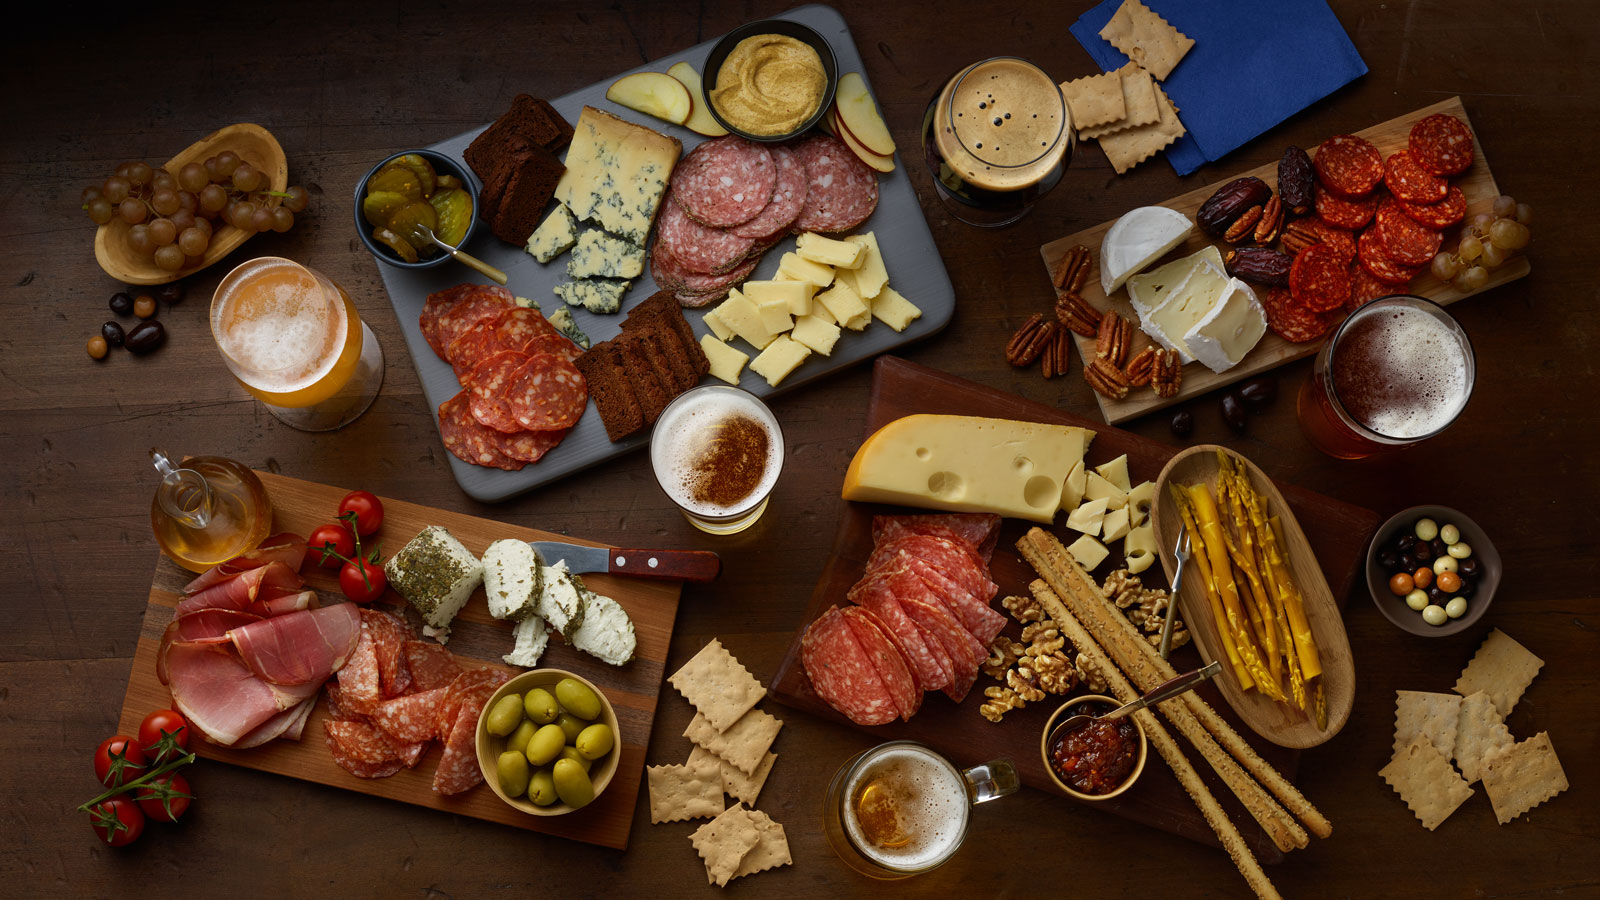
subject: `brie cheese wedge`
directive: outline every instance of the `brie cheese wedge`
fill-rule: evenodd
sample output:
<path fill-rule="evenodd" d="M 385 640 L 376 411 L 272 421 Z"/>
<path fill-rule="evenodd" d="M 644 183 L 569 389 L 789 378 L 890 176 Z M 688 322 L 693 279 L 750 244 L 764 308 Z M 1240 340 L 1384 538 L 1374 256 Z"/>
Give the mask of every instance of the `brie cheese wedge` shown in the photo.
<path fill-rule="evenodd" d="M 1108 231 L 1103 241 L 1100 256 L 1101 287 L 1108 297 L 1130 277 L 1155 261 L 1181 243 L 1194 229 L 1194 224 L 1186 215 L 1165 207 L 1152 206 L 1133 209 L 1119 219 Z"/>
<path fill-rule="evenodd" d="M 1220 303 L 1228 289 L 1230 280 L 1223 271 L 1207 263 L 1196 270 L 1181 291 L 1170 295 L 1161 305 L 1140 322 L 1145 332 L 1166 348 L 1177 351 L 1182 363 L 1187 364 L 1196 358 L 1182 337 L 1210 313 L 1213 307 Z"/>
<path fill-rule="evenodd" d="M 1195 358 L 1214 372 L 1221 373 L 1238 364 L 1263 336 L 1267 327 L 1266 316 L 1252 289 L 1240 279 L 1234 278 L 1229 281 L 1221 300 L 1213 305 L 1210 311 L 1184 334 L 1183 341 Z"/>
<path fill-rule="evenodd" d="M 1224 263 L 1220 252 L 1215 245 L 1209 245 L 1198 252 L 1166 264 L 1149 272 L 1132 276 L 1126 281 L 1130 302 L 1142 321 L 1172 294 L 1183 289 L 1194 272 L 1208 261 L 1215 269 L 1224 270 Z"/>

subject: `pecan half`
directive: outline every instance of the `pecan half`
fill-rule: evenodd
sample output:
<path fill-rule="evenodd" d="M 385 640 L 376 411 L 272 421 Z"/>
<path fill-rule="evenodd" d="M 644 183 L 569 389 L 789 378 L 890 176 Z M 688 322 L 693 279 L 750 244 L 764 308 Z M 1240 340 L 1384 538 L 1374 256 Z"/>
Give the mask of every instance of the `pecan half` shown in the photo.
<path fill-rule="evenodd" d="M 1044 350 L 1042 356 L 1042 369 L 1045 379 L 1053 378 L 1067 373 L 1070 356 L 1071 337 L 1066 329 L 1057 327 L 1052 339 L 1048 346 Z"/>
<path fill-rule="evenodd" d="M 1115 366 L 1120 368 L 1126 363 L 1131 343 L 1131 328 L 1128 322 L 1114 311 L 1108 311 L 1102 315 L 1096 337 L 1096 356 L 1106 358 Z"/>
<path fill-rule="evenodd" d="M 1036 313 L 1021 326 L 1009 341 L 1005 349 L 1005 357 L 1007 362 L 1016 367 L 1025 367 L 1032 364 L 1044 351 L 1060 327 L 1058 323 L 1045 321 L 1043 314 Z"/>
<path fill-rule="evenodd" d="M 1061 324 L 1075 333 L 1088 338 L 1096 338 L 1102 314 L 1086 301 L 1075 291 L 1058 292 L 1055 308 L 1056 317 Z"/>
<path fill-rule="evenodd" d="M 1147 346 L 1131 359 L 1126 368 L 1126 373 L 1131 387 L 1140 387 L 1150 384 L 1153 376 L 1153 369 L 1156 356 L 1160 351 L 1156 346 Z"/>
<path fill-rule="evenodd" d="M 1284 213 L 1282 202 L 1279 196 L 1273 195 L 1264 206 L 1262 216 L 1255 226 L 1253 232 L 1253 237 L 1256 243 L 1267 245 L 1277 238 L 1282 228 Z"/>
<path fill-rule="evenodd" d="M 1182 365 L 1175 350 L 1160 350 L 1155 359 L 1152 374 L 1151 385 L 1158 397 L 1167 398 L 1175 396 L 1181 388 L 1182 380 Z"/>
<path fill-rule="evenodd" d="M 1055 287 L 1075 293 L 1081 291 L 1089 273 L 1089 260 L 1090 252 L 1087 247 L 1080 245 L 1072 248 L 1065 254 L 1053 273 L 1053 283 Z"/>
<path fill-rule="evenodd" d="M 1130 387 L 1127 375 L 1119 368 L 1103 357 L 1097 357 L 1083 368 L 1083 374 L 1086 381 L 1095 391 L 1113 400 L 1120 400 L 1126 397 Z"/>
<path fill-rule="evenodd" d="M 1283 229 L 1280 242 L 1281 250 L 1292 257 L 1296 255 L 1310 245 L 1320 242 L 1320 236 L 1308 219 L 1300 219 L 1288 223 Z"/>
<path fill-rule="evenodd" d="M 1263 218 L 1263 208 L 1260 204 L 1249 208 L 1226 230 L 1223 236 L 1224 240 L 1230 243 L 1236 242 L 1250 235 L 1258 222 Z"/>

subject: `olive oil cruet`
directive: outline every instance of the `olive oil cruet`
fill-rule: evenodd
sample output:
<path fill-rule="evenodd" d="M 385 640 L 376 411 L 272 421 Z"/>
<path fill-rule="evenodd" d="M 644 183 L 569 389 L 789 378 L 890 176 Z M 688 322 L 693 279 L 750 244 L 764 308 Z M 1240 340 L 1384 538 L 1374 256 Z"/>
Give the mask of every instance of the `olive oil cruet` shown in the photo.
<path fill-rule="evenodd" d="M 271 503 L 260 480 L 248 467 L 227 458 L 204 456 L 187 458 L 180 467 L 161 449 L 151 449 L 151 460 L 162 477 L 151 506 L 152 530 L 163 552 L 184 568 L 198 573 L 256 547 L 270 532 L 272 517 Z"/>

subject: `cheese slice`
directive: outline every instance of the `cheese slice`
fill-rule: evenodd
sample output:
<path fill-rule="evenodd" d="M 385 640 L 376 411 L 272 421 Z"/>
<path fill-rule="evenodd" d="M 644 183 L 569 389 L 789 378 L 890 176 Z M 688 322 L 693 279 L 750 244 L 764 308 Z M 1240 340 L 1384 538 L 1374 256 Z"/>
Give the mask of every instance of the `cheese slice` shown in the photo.
<path fill-rule="evenodd" d="M 1085 500 L 1105 500 L 1109 509 L 1122 509 L 1127 503 L 1127 494 L 1102 476 L 1097 471 L 1086 473 Z"/>
<path fill-rule="evenodd" d="M 1195 358 L 1214 372 L 1221 373 L 1238 364 L 1263 336 L 1267 327 L 1266 316 L 1252 289 L 1240 279 L 1234 278 L 1229 280 L 1221 301 L 1214 304 L 1209 313 L 1184 333 L 1183 341 Z"/>
<path fill-rule="evenodd" d="M 742 371 L 749 359 L 748 355 L 724 342 L 713 335 L 703 335 L 700 339 L 700 345 L 710 365 L 710 374 L 730 384 L 737 385 Z"/>
<path fill-rule="evenodd" d="M 1192 255 L 1168 263 L 1148 272 L 1130 277 L 1127 282 L 1127 289 L 1131 305 L 1142 320 L 1162 304 L 1173 291 L 1181 290 L 1195 270 L 1206 261 L 1219 270 L 1224 268 L 1224 263 L 1220 252 L 1215 245 L 1209 245 Z"/>
<path fill-rule="evenodd" d="M 579 220 L 592 222 L 640 247 L 647 245 L 651 226 L 681 150 L 681 141 L 585 105 L 581 113 L 564 163 L 566 168 L 554 191 L 555 198 L 565 204 Z"/>
<path fill-rule="evenodd" d="M 879 319 L 897 332 L 904 331 L 911 322 L 922 316 L 922 310 L 892 288 L 886 284 L 869 302 L 872 317 Z"/>
<path fill-rule="evenodd" d="M 788 303 L 782 298 L 758 300 L 746 293 L 745 296 L 755 305 L 764 328 L 771 334 L 779 334 L 789 331 L 793 326 L 793 320 Z"/>
<path fill-rule="evenodd" d="M 877 296 L 889 279 L 874 232 L 848 236 L 847 241 L 866 247 L 865 257 L 853 272 L 854 287 L 863 299 L 869 300 Z"/>
<path fill-rule="evenodd" d="M 1147 524 L 1131 529 L 1123 541 L 1123 550 L 1126 564 L 1130 572 L 1137 574 L 1149 568 L 1155 559 L 1156 546 L 1152 525 Z"/>
<path fill-rule="evenodd" d="M 703 318 L 707 326 L 717 339 L 725 342 L 730 340 L 736 335 L 733 331 L 717 314 L 717 310 L 707 310 L 704 314 Z"/>
<path fill-rule="evenodd" d="M 1102 543 L 1086 533 L 1071 545 L 1067 549 L 1082 566 L 1086 572 L 1092 572 L 1109 554 L 1109 550 Z"/>
<path fill-rule="evenodd" d="M 753 302 L 760 306 L 765 303 L 772 302 L 784 304 L 792 316 L 805 316 L 811 314 L 812 300 L 816 287 L 808 281 L 750 281 L 743 285 L 742 292 Z"/>
<path fill-rule="evenodd" d="M 857 269 L 863 264 L 866 254 L 865 245 L 825 237 L 811 232 L 806 232 L 799 235 L 796 242 L 796 250 L 801 257 L 816 263 L 842 268 Z"/>
<path fill-rule="evenodd" d="M 1131 490 L 1127 464 L 1127 455 L 1123 454 L 1115 459 L 1096 467 L 1095 472 L 1124 492 Z"/>
<path fill-rule="evenodd" d="M 1122 216 L 1108 231 L 1102 243 L 1099 263 L 1102 289 L 1108 297 L 1127 280 L 1181 243 L 1194 230 L 1194 223 L 1182 213 L 1165 207 L 1149 206 L 1134 209 Z"/>
<path fill-rule="evenodd" d="M 777 275 L 778 280 L 791 280 L 808 282 L 819 288 L 827 287 L 835 280 L 835 270 L 829 266 L 814 262 L 803 258 L 792 251 L 782 254 Z"/>
<path fill-rule="evenodd" d="M 1145 481 L 1128 492 L 1127 508 L 1130 514 L 1130 525 L 1136 528 L 1148 522 L 1149 511 L 1154 499 L 1155 486 L 1153 482 Z"/>
<path fill-rule="evenodd" d="M 1183 335 L 1208 315 L 1214 305 L 1219 304 L 1229 289 L 1230 280 L 1221 269 L 1214 268 L 1208 263 L 1196 270 L 1182 290 L 1171 295 L 1141 323 L 1145 332 L 1166 348 L 1177 351 L 1184 364 L 1195 360 L 1194 354 L 1183 340 Z"/>
<path fill-rule="evenodd" d="M 771 386 L 776 387 L 812 353 L 809 348 L 785 335 L 778 335 L 750 364 L 750 369 L 765 378 Z"/>
<path fill-rule="evenodd" d="M 1130 531 L 1128 511 L 1126 508 L 1109 510 L 1103 519 L 1101 539 L 1106 543 L 1123 539 Z"/>
<path fill-rule="evenodd" d="M 1107 502 L 1105 498 L 1099 498 L 1085 501 L 1070 513 L 1065 523 L 1068 528 L 1090 535 L 1099 535 L 1107 512 Z"/>
<path fill-rule="evenodd" d="M 839 327 L 830 320 L 820 315 L 807 315 L 796 319 L 790 335 L 792 339 L 806 346 L 820 355 L 829 356 L 841 333 Z"/>
<path fill-rule="evenodd" d="M 717 316 L 734 334 L 748 342 L 757 349 L 763 349 L 772 342 L 775 335 L 764 326 L 760 310 L 740 293 L 738 289 L 730 289 L 728 298 L 715 311 Z"/>
<path fill-rule="evenodd" d="M 1000 419 L 941 415 L 913 415 L 892 421 L 872 435 L 856 453 L 846 473 L 842 494 L 844 499 L 956 511 L 991 512 L 1049 525 L 1060 505 L 1063 483 L 1074 464 L 1080 462 L 1090 433 L 1081 428 Z"/>
<path fill-rule="evenodd" d="M 1086 486 L 1086 471 L 1081 457 L 1074 465 L 1068 475 L 1063 487 L 1060 509 L 1069 512 L 1075 510 L 1082 502 Z"/>
<path fill-rule="evenodd" d="M 526 245 L 527 252 L 542 263 L 546 263 L 570 249 L 577 242 L 576 221 L 570 210 L 564 205 L 558 203 L 556 207 L 535 230 L 530 236 Z"/>
<path fill-rule="evenodd" d="M 862 330 L 870 321 L 871 316 L 870 309 L 857 293 L 847 284 L 839 282 L 829 289 L 817 295 L 814 299 L 837 324 L 852 330 Z"/>

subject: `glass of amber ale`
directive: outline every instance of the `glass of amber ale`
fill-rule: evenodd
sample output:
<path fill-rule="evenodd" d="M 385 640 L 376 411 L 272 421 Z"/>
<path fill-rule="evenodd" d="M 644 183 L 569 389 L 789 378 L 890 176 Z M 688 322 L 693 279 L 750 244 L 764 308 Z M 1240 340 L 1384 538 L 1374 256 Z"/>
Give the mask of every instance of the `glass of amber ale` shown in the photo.
<path fill-rule="evenodd" d="M 667 405 L 655 422 L 650 444 L 652 467 L 659 486 L 680 509 L 691 525 L 707 533 L 722 535 L 739 533 L 755 524 L 764 513 L 784 461 L 784 447 L 781 429 L 771 410 L 754 395 L 733 386 L 707 385 L 682 393 Z"/>
<path fill-rule="evenodd" d="M 1414 445 L 1445 430 L 1456 420 L 1470 398 L 1475 378 L 1475 358 L 1466 333 L 1438 304 L 1412 295 L 1395 295 L 1367 304 L 1347 318 L 1318 352 L 1311 377 L 1299 393 L 1297 409 L 1301 427 L 1314 446 L 1333 457 L 1353 460 Z"/>
<path fill-rule="evenodd" d="M 384 358 L 374 334 L 361 320 L 347 292 L 318 271 L 280 257 L 260 257 L 237 266 L 219 284 L 211 306 L 211 330 L 220 352 L 234 377 L 278 419 L 295 428 L 310 431 L 331 431 L 351 422 L 370 406 L 383 382 Z"/>

